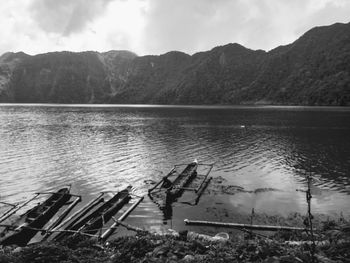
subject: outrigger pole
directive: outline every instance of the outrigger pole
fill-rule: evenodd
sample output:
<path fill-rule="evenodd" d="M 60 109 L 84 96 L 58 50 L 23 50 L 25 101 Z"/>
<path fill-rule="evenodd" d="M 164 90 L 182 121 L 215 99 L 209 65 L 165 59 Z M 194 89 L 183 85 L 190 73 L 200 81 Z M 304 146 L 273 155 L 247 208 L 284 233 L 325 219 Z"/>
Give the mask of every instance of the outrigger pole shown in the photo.
<path fill-rule="evenodd" d="M 206 180 L 212 169 L 214 165 L 215 164 L 209 164 L 211 165 L 207 165 L 205 166 L 210 166 L 210 167 L 207 172 L 203 180 L 200 185 L 199 185 L 195 191 L 197 193 L 199 191 Z M 211 180 L 210 178 L 209 182 Z M 204 165 L 203 163 L 202 165 Z"/>
<path fill-rule="evenodd" d="M 13 210 L 17 208 L 16 207 L 19 205 L 17 204 L 13 204 L 5 202 L 0 202 L 2 204 L 7 205 L 12 207 L 10 208 L 1 215 L 1 217 L 3 217 L 9 213 Z"/>
<path fill-rule="evenodd" d="M 166 176 L 165 176 L 156 184 L 150 189 L 148 191 L 149 194 L 161 184 L 164 180 L 165 179 L 172 175 L 175 171 L 176 167 L 175 165 Z"/>
<path fill-rule="evenodd" d="M 81 208 L 81 209 L 76 212 L 68 218 L 55 227 L 45 235 L 44 239 L 46 239 L 54 232 L 59 232 L 57 231 L 68 223 L 70 224 L 65 228 L 72 226 L 74 224 L 84 216 L 92 209 L 97 205 L 105 200 L 101 197 L 105 194 L 104 193 L 100 193 L 100 195 Z"/>
<path fill-rule="evenodd" d="M 116 220 L 115 221 L 110 228 L 109 228 L 101 235 L 100 239 L 103 243 L 113 234 L 116 229 L 120 224 L 121 221 L 125 220 L 130 213 L 139 205 L 139 203 L 143 201 L 144 197 L 142 196 L 125 212 Z M 114 217 L 113 218 L 114 220 Z"/>
<path fill-rule="evenodd" d="M 35 196 L 32 198 L 28 200 L 21 205 L 15 206 L 17 207 L 13 210 L 11 209 L 12 211 L 11 212 L 6 214 L 1 217 L 0 218 L 0 223 L 4 221 L 12 215 L 14 214 L 23 207 L 27 205 L 29 203 L 37 198 L 40 194 L 41 193 L 35 193 Z"/>
<path fill-rule="evenodd" d="M 46 233 L 49 232 L 61 223 L 64 219 L 77 204 L 82 200 L 81 196 L 77 196 L 77 199 L 73 202 L 67 208 L 52 224 L 46 228 Z"/>

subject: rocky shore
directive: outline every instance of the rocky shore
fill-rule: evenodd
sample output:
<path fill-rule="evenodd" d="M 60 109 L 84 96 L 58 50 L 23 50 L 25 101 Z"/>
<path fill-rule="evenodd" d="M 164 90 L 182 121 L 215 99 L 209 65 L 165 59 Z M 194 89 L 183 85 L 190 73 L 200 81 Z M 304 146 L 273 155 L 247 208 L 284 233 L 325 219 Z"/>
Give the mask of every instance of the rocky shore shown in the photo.
<path fill-rule="evenodd" d="M 304 232 L 291 232 L 281 231 L 267 235 L 260 232 L 252 232 L 246 231 L 235 234 L 230 233 L 230 238 L 220 237 L 216 238 L 185 231 L 178 233 L 174 231 L 162 235 L 140 230 L 131 236 L 124 236 L 116 238 L 103 245 L 96 240 L 92 240 L 82 236 L 75 236 L 58 243 L 45 243 L 33 244 L 23 248 L 19 247 L 5 247 L 0 250 L 0 263 L 53 263 L 58 262 L 62 263 L 123 262 L 233 262 L 349 262 L 350 254 L 350 221 L 341 217 L 337 219 L 325 219 L 317 216 L 314 221 L 316 230 L 314 234 L 315 242 L 311 241 L 310 233 Z M 284 222 L 296 223 L 290 218 Z"/>

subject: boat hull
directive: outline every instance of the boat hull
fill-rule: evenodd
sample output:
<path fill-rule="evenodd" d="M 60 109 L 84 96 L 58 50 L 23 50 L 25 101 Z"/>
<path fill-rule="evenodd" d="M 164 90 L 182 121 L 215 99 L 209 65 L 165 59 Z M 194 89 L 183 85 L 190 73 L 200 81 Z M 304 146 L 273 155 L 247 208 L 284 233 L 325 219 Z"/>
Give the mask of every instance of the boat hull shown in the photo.
<path fill-rule="evenodd" d="M 177 198 L 181 196 L 183 192 L 185 187 L 197 176 L 197 169 L 198 165 L 197 162 L 189 163 L 186 167 L 174 181 L 169 189 L 167 189 L 166 194 L 166 199 L 165 203 L 167 204 L 171 204 L 172 202 L 176 201 Z"/>
<path fill-rule="evenodd" d="M 55 215 L 62 206 L 68 202 L 71 197 L 68 188 L 61 188 L 58 192 L 54 193 L 46 200 L 42 203 L 29 210 L 25 213 L 9 227 L 5 228 L 0 235 L 0 245 L 6 246 L 11 245 L 25 246 L 36 234 L 39 230 L 37 229 L 42 229 L 45 224 Z"/>
<path fill-rule="evenodd" d="M 115 195 L 109 200 L 97 208 L 92 212 L 83 217 L 74 224 L 64 229 L 68 231 L 77 231 L 93 235 L 94 234 L 103 227 L 104 223 L 107 223 L 130 199 L 131 198 L 129 194 L 130 187 L 129 187 L 119 192 Z M 55 241 L 59 241 L 66 237 L 71 235 L 75 232 L 62 232 L 54 238 Z"/>

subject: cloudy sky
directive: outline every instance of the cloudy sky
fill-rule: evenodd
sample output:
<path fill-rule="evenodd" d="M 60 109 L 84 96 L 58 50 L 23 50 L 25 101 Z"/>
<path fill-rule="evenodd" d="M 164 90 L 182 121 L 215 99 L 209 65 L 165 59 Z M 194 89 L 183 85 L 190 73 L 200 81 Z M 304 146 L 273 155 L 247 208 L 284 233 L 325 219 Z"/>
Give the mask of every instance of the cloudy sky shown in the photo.
<path fill-rule="evenodd" d="M 173 50 L 179 50 L 190 54 L 210 49 L 216 46 L 235 42 L 252 49 L 260 49 L 269 50 L 275 47 L 292 42 L 312 27 L 332 24 L 336 22 L 350 23 L 350 0 L 7 0 L 0 3 L 0 54 L 9 51 L 23 51 L 29 54 L 66 50 L 76 51 L 93 50 L 99 51 L 118 50 L 128 50 L 133 51 L 139 55 L 164 53 Z"/>

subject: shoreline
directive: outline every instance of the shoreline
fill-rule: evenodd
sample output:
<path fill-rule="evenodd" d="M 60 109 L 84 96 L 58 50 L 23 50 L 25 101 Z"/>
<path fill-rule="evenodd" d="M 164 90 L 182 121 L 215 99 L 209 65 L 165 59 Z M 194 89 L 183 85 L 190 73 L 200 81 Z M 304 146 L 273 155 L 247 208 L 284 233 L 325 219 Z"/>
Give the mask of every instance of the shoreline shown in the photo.
<path fill-rule="evenodd" d="M 209 109 L 339 109 L 350 110 L 350 105 L 309 105 L 287 104 L 239 104 L 235 105 L 223 104 L 218 105 L 214 104 L 198 104 L 193 105 L 183 104 L 131 104 L 127 103 L 123 104 L 93 103 L 28 103 L 18 103 L 0 102 L 0 107 L 13 106 L 17 106 L 50 107 L 61 107 L 102 108 L 163 108 L 170 108 Z"/>
<path fill-rule="evenodd" d="M 133 235 L 117 237 L 103 245 L 96 240 L 88 239 L 80 235 L 69 238 L 59 243 L 48 242 L 29 245 L 23 248 L 17 247 L 5 247 L 0 250 L 0 262 L 22 263 L 61 262 L 69 263 L 98 262 L 177 262 L 312 262 L 347 262 L 349 254 L 350 237 L 348 233 L 350 229 L 350 222 L 344 218 L 321 220 L 315 215 L 315 225 L 319 230 L 315 231 L 316 236 L 315 247 L 313 247 L 310 235 L 304 232 L 300 233 L 292 231 L 279 231 L 267 236 L 258 232 L 245 231 L 240 235 L 230 235 L 228 240 L 224 233 L 215 238 L 208 236 L 186 231 L 178 232 L 171 231 L 162 235 L 137 230 Z M 220 232 L 225 232 L 225 229 L 220 229 Z"/>

